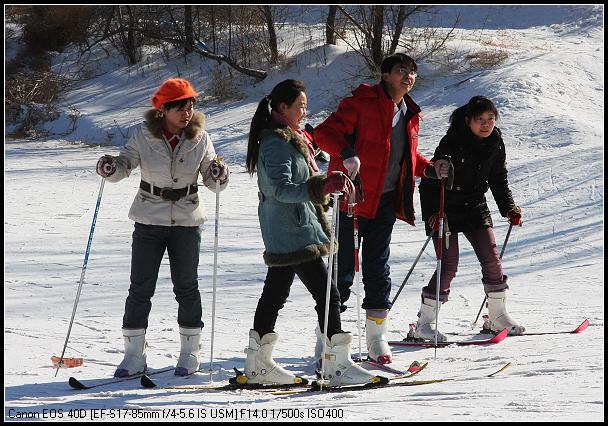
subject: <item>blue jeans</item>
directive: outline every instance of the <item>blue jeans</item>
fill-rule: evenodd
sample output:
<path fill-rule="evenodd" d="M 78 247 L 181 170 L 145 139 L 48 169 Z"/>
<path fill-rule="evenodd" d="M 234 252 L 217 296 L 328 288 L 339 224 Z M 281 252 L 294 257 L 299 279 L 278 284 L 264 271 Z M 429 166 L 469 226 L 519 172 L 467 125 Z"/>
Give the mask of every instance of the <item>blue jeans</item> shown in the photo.
<path fill-rule="evenodd" d="M 382 194 L 375 219 L 369 219 L 358 217 L 358 222 L 360 243 L 362 278 L 365 294 L 362 305 L 362 309 L 390 309 L 391 305 L 389 298 L 391 289 L 390 268 L 388 264 L 390 249 L 391 234 L 396 220 L 395 211 L 396 192 L 392 191 Z M 348 218 L 345 212 L 340 212 L 339 227 L 338 272 L 338 287 L 342 303 L 349 299 L 354 278 L 354 231 L 353 218 Z"/>
<path fill-rule="evenodd" d="M 133 236 L 131 270 L 129 294 L 125 303 L 125 311 L 123 319 L 123 327 L 132 329 L 147 328 L 149 315 L 151 308 L 151 299 L 154 294 L 160 266 L 165 250 L 168 251 L 174 295 L 179 306 L 177 320 L 180 326 L 194 328 L 203 326 L 201 300 L 198 288 L 198 270 L 201 235 L 200 227 L 167 226 L 147 225 L 135 222 Z"/>

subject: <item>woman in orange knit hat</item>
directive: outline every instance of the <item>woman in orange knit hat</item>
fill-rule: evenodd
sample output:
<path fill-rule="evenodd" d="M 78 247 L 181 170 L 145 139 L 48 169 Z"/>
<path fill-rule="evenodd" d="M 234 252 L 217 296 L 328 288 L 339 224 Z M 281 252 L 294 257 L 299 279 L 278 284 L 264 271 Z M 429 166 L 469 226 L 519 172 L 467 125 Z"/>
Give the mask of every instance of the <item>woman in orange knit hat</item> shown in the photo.
<path fill-rule="evenodd" d="M 201 302 L 197 279 L 201 236 L 200 225 L 205 221 L 205 212 L 198 195 L 197 176 L 202 175 L 204 185 L 214 192 L 219 181 L 219 192 L 227 187 L 229 175 L 228 168 L 216 154 L 208 133 L 204 130 L 205 118 L 202 112 L 194 111 L 197 93 L 187 79 L 171 78 L 163 82 L 150 100 L 154 108 L 145 112 L 145 119 L 117 157 L 106 155 L 97 160 L 97 173 L 110 182 L 117 182 L 129 176 L 134 168 L 141 167 L 141 182 L 128 216 L 135 221 L 132 246 L 131 283 L 125 305 L 122 328 L 125 344 L 125 355 L 114 375 L 119 378 L 146 371 L 145 337 L 151 305 L 151 299 L 154 293 L 161 261 L 166 250 L 169 257 L 173 290 L 179 305 L 177 319 L 179 326 L 181 349 L 175 371 L 175 375 L 188 375 L 198 370 L 201 330 L 203 326 Z"/>

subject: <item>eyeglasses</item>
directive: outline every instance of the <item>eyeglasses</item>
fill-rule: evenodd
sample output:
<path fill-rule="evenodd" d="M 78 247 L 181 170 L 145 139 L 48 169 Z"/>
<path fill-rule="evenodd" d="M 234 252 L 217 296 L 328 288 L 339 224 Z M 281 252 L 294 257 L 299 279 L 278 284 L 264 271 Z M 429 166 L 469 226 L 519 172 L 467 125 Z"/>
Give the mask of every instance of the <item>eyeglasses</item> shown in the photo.
<path fill-rule="evenodd" d="M 397 72 L 402 75 L 407 75 L 411 76 L 415 78 L 418 75 L 416 71 L 411 70 L 407 68 L 400 68 L 396 70 L 398 71 Z"/>

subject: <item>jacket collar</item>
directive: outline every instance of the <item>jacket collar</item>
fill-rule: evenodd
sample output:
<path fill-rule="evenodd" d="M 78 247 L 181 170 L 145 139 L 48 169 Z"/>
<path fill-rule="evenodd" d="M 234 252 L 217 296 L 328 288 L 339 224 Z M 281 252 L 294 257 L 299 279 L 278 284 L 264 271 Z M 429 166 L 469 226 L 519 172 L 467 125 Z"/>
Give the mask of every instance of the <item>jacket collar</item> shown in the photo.
<path fill-rule="evenodd" d="M 362 84 L 352 92 L 353 96 L 357 98 L 377 98 L 388 103 L 389 102 L 393 105 L 395 105 L 385 88 L 383 80 L 377 84 L 374 85 L 367 83 Z M 415 115 L 421 112 L 421 108 L 417 105 L 409 95 L 410 94 L 405 94 L 403 98 L 406 104 L 408 110 L 411 114 Z M 393 111 L 392 106 L 390 111 Z"/>
<path fill-rule="evenodd" d="M 194 114 L 190 122 L 183 132 L 182 139 L 185 140 L 198 139 L 205 129 L 205 117 L 203 113 L 196 111 Z M 144 114 L 145 124 L 147 128 L 154 137 L 162 139 L 163 135 L 163 118 L 157 116 L 157 109 L 150 109 Z"/>
<path fill-rule="evenodd" d="M 417 114 L 421 112 L 421 108 L 417 105 L 409 95 L 410 94 L 406 94 L 402 97 L 409 112 L 410 110 L 413 115 Z M 385 82 L 381 81 L 377 86 L 381 87 L 382 91 L 387 99 L 394 104 L 394 103 L 387 90 Z"/>
<path fill-rule="evenodd" d="M 276 135 L 288 143 L 291 143 L 304 157 L 308 166 L 311 176 L 315 174 L 314 168 L 311 162 L 309 148 L 299 135 L 287 126 L 282 126 L 281 124 L 274 122 L 272 127 L 264 129 L 260 133 L 260 139 L 270 135 Z"/>

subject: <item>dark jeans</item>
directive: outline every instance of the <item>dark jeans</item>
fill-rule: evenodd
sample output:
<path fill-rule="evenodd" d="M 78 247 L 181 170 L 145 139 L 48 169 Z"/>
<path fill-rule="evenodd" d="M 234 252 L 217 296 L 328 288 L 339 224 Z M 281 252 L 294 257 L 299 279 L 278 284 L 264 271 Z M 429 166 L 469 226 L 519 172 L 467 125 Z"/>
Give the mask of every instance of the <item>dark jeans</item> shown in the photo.
<path fill-rule="evenodd" d="M 391 289 L 390 268 L 388 264 L 390 249 L 391 236 L 396 219 L 395 212 L 395 190 L 382 195 L 375 219 L 358 218 L 359 235 L 360 241 L 362 279 L 365 293 L 362 305 L 363 309 L 390 309 L 391 305 L 389 298 Z M 340 212 L 339 227 L 338 274 L 338 287 L 342 303 L 349 299 L 354 279 L 354 237 L 353 218 L 348 218 L 345 212 Z"/>
<path fill-rule="evenodd" d="M 327 281 L 327 271 L 322 257 L 306 263 L 282 267 L 269 267 L 262 294 L 259 300 L 255 314 L 253 328 L 261 337 L 274 330 L 279 310 L 283 308 L 289 294 L 296 273 L 316 301 L 315 309 L 317 313 L 319 326 L 324 331 L 324 322 Z M 327 337 L 331 338 L 334 334 L 342 332 L 340 317 L 340 298 L 336 286 L 332 283 L 330 290 L 330 298 Z"/>
<path fill-rule="evenodd" d="M 485 292 L 496 292 L 508 289 L 507 280 L 507 276 L 503 275 L 501 262 L 499 258 L 499 254 L 497 250 L 495 238 L 492 228 L 485 228 L 463 233 L 471 244 L 480 263 L 482 271 L 482 280 Z M 458 233 L 454 233 L 450 235 L 449 244 L 449 248 L 445 248 L 445 238 L 442 253 L 442 257 L 439 298 L 441 302 L 447 302 L 449 296 L 451 283 L 456 274 L 459 262 L 459 252 Z M 436 276 L 437 272 L 436 269 L 427 286 L 422 289 L 422 296 L 434 300 L 436 299 Z M 437 254 L 438 242 L 438 238 L 433 236 L 433 241 Z"/>
<path fill-rule="evenodd" d="M 180 326 L 194 328 L 203 326 L 201 300 L 198 288 L 198 270 L 201 235 L 200 227 L 167 226 L 147 225 L 136 223 L 133 234 L 131 271 L 131 283 L 125 305 L 125 313 L 123 319 L 123 328 L 147 328 L 149 315 L 151 308 L 151 299 L 155 291 L 161 261 L 166 249 L 169 255 L 171 276 L 175 298 L 179 305 L 177 321 Z"/>

